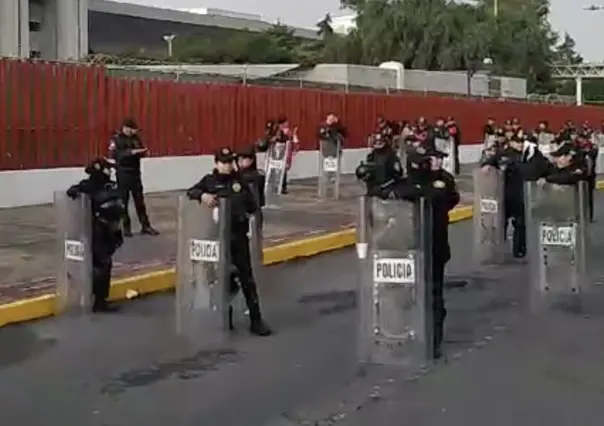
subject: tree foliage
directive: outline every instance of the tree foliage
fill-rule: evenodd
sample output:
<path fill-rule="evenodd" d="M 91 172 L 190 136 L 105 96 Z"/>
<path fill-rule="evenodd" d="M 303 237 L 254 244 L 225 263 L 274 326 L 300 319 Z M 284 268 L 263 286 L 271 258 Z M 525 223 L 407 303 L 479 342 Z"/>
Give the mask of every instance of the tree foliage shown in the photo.
<path fill-rule="evenodd" d="M 481 69 L 485 58 L 492 59 L 490 69 L 494 74 L 527 78 L 530 90 L 550 92 L 561 85 L 551 79 L 550 64 L 557 62 L 572 64 L 582 63 L 582 59 L 575 50 L 574 41 L 569 34 L 557 35 L 548 22 L 549 0 L 501 0 L 496 14 L 493 9 L 493 0 L 477 0 L 470 4 L 446 0 L 341 0 L 342 6 L 356 11 L 356 28 L 345 36 L 334 32 L 329 14 L 317 23 L 318 40 L 306 41 L 298 39 L 289 27 L 279 24 L 262 33 L 243 32 L 221 40 L 206 41 L 196 38 L 176 39 L 174 60 L 210 63 L 350 63 L 374 65 L 387 61 L 399 61 L 407 68 L 434 70 L 467 70 L 470 74 Z"/>

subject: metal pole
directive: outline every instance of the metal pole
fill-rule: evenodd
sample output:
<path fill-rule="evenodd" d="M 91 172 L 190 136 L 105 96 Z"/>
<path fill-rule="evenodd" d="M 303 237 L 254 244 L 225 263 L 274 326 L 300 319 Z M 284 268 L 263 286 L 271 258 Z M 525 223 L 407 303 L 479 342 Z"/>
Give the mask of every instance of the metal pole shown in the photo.
<path fill-rule="evenodd" d="M 499 4 L 498 0 L 494 0 L 493 11 L 494 17 L 498 17 L 499 8 Z"/>

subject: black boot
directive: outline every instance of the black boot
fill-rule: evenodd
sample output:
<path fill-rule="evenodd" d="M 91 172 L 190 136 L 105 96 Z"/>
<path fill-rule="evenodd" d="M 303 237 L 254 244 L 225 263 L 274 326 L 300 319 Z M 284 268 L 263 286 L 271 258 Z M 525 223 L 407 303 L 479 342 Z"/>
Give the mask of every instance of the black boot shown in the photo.
<path fill-rule="evenodd" d="M 141 230 L 141 234 L 144 235 L 156 236 L 160 233 L 149 224 L 146 224 L 145 226 L 144 224 Z"/>
<path fill-rule="evenodd" d="M 128 238 L 133 236 L 130 226 L 124 226 L 123 229 L 123 236 Z"/>
<path fill-rule="evenodd" d="M 92 312 L 95 313 L 110 313 L 119 311 L 119 307 L 110 303 L 105 300 L 100 300 L 102 301 L 95 301 L 92 307 Z"/>
<path fill-rule="evenodd" d="M 273 334 L 272 330 L 271 330 L 265 322 L 261 319 L 252 319 L 250 322 L 250 333 L 254 335 L 261 336 L 269 336 Z"/>

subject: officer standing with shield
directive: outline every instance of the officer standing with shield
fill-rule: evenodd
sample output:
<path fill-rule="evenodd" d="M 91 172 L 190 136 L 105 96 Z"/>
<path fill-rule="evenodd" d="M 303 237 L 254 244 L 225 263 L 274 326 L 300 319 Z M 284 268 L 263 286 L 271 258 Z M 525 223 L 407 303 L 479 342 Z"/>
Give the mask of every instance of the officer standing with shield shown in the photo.
<path fill-rule="evenodd" d="M 415 166 L 409 169 L 407 177 L 398 180 L 392 185 L 385 187 L 373 187 L 368 184 L 372 181 L 372 170 L 363 164 L 357 168 L 356 174 L 359 179 L 364 180 L 373 191 L 368 195 L 384 199 L 393 199 L 410 201 L 414 203 L 420 203 L 423 198 L 430 208 L 416 211 L 423 211 L 431 217 L 421 221 L 428 229 L 420 230 L 420 234 L 429 236 L 428 252 L 424 258 L 430 260 L 423 264 L 428 268 L 424 272 L 431 290 L 432 331 L 431 356 L 435 359 L 442 358 L 442 344 L 444 336 L 444 324 L 446 316 L 446 310 L 444 296 L 444 273 L 445 267 L 451 256 L 448 234 L 449 217 L 447 213 L 459 203 L 460 197 L 455 184 L 454 177 L 448 172 L 442 169 L 442 160 L 447 154 L 431 149 L 421 152 L 415 151 L 408 160 Z M 404 236 L 393 235 L 394 238 L 404 238 Z"/>
<path fill-rule="evenodd" d="M 237 293 L 240 287 L 246 301 L 250 317 L 250 333 L 264 337 L 273 333 L 262 318 L 258 293 L 251 262 L 250 247 L 248 236 L 249 226 L 248 216 L 254 214 L 259 207 L 250 190 L 241 175 L 235 171 L 233 162 L 234 154 L 230 148 L 225 147 L 218 150 L 215 155 L 215 167 L 212 173 L 206 175 L 196 184 L 186 192 L 190 199 L 198 200 L 210 208 L 215 208 L 218 204 L 218 197 L 227 197 L 231 200 L 230 212 L 231 218 L 230 241 L 230 261 L 235 271 L 231 272 L 230 283 L 233 296 Z M 233 328 L 232 307 L 229 307 L 229 326 Z"/>
<path fill-rule="evenodd" d="M 110 305 L 108 301 L 112 267 L 112 257 L 117 249 L 123 244 L 123 239 L 121 223 L 125 209 L 117 184 L 111 180 L 111 171 L 112 165 L 102 158 L 97 158 L 85 167 L 85 171 L 88 177 L 68 189 L 67 194 L 70 198 L 75 199 L 83 195 L 88 196 L 91 201 L 92 223 L 91 241 L 92 263 L 92 291 L 93 299 L 92 312 L 111 312 L 116 310 L 115 306 Z"/>

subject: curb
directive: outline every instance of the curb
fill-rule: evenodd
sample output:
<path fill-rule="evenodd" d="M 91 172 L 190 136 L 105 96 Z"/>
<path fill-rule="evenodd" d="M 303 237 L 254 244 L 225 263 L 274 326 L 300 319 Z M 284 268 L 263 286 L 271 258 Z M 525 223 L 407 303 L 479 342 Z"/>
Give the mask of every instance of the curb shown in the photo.
<path fill-rule="evenodd" d="M 343 230 L 318 236 L 306 238 L 266 248 L 263 252 L 264 265 L 270 265 L 308 257 L 352 246 L 356 243 L 356 232 L 354 228 Z M 147 273 L 116 280 L 111 283 L 110 300 L 116 301 L 129 299 L 127 294 L 133 290 L 142 295 L 168 291 L 174 288 L 175 268 Z M 48 317 L 55 315 L 56 296 L 51 294 L 0 305 L 0 327 L 10 324 L 20 323 Z M 473 206 L 464 206 L 453 209 L 449 214 L 450 222 L 453 223 L 469 219 L 473 216 Z M 604 181 L 599 181 L 595 184 L 597 189 L 604 189 Z"/>

